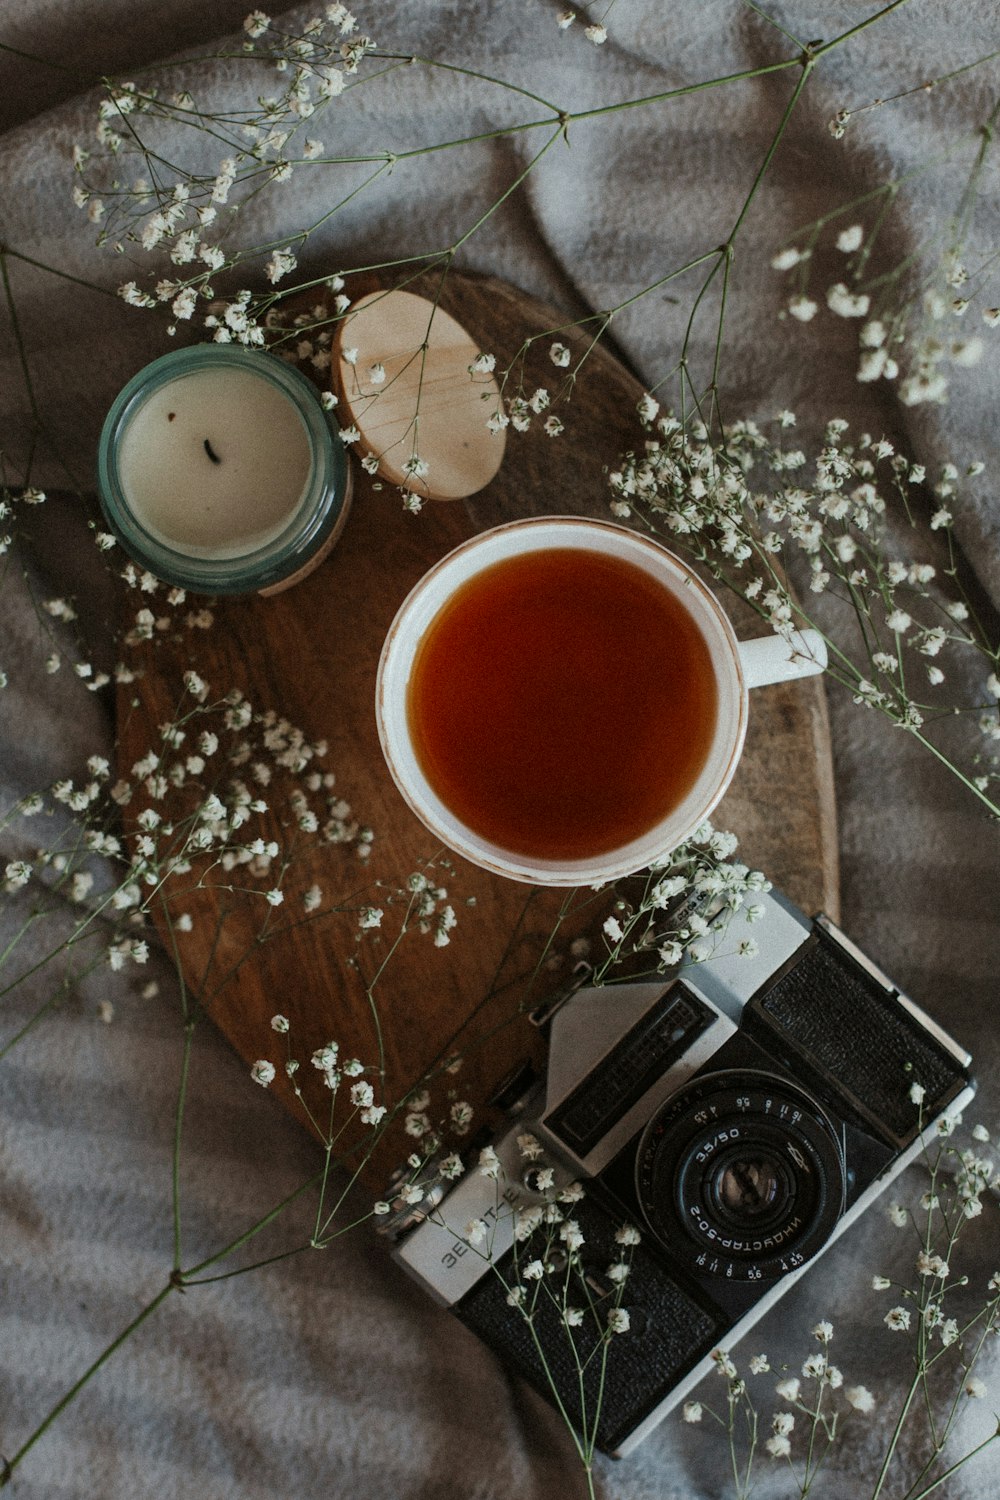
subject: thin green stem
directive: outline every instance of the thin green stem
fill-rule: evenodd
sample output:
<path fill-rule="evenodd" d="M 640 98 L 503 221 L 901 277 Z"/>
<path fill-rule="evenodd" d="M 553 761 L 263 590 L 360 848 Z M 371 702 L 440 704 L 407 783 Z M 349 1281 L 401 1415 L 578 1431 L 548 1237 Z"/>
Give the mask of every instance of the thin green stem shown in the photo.
<path fill-rule="evenodd" d="M 0 51 L 52 69 L 79 79 L 87 76 L 82 74 L 77 70 L 63 63 L 54 61 L 35 53 L 16 47 L 9 43 L 0 41 Z"/>
<path fill-rule="evenodd" d="M 1000 1432 L 994 1432 L 952 1465 L 930 1484 L 913 1496 L 911 1500 L 924 1500 L 949 1480 L 964 1466 L 993 1444 L 1000 1435 Z"/>
<path fill-rule="evenodd" d="M 529 99 L 552 111 L 557 115 L 561 113 L 558 107 L 546 98 L 526 88 L 477 70 L 420 55 L 396 53 L 379 50 L 378 58 L 397 60 L 406 63 L 459 74 L 487 83 Z"/>
<path fill-rule="evenodd" d="M 173 1245 L 173 1270 L 179 1273 L 182 1263 L 181 1174 L 180 1167 L 184 1117 L 194 1029 L 194 1020 L 188 1020 L 185 1025 L 180 1075 L 175 1112 L 171 1166 L 171 1194 Z"/>
<path fill-rule="evenodd" d="M 248 1228 L 222 1248 L 189 1268 L 181 1272 L 180 1280 L 185 1284 L 189 1278 L 197 1276 L 204 1270 L 216 1264 L 248 1243 L 272 1223 L 305 1193 L 318 1184 L 322 1177 L 323 1173 L 321 1168 L 257 1220 Z"/>
<path fill-rule="evenodd" d="M 474 235 L 517 189 L 523 183 L 546 153 L 563 134 L 561 125 L 550 137 L 543 146 L 531 159 L 495 202 L 461 235 L 452 248 L 453 255 Z"/>
<path fill-rule="evenodd" d="M 0 249 L 0 257 L 9 257 L 46 272 L 58 278 L 83 287 L 87 289 L 118 300 L 117 293 L 109 288 L 76 276 L 35 258 L 5 243 Z"/>
<path fill-rule="evenodd" d="M 6 1486 L 23 1460 L 61 1414 L 114 1354 L 160 1306 L 171 1293 L 178 1289 L 176 1283 L 172 1278 L 159 1292 L 103 1351 L 70 1388 L 16 1452 L 8 1459 L 0 1460 L 0 1488 Z"/>
<path fill-rule="evenodd" d="M 891 0 L 891 2 L 864 20 L 856 24 L 827 43 L 821 44 L 812 49 L 812 54 L 816 59 L 844 43 L 873 25 L 877 24 L 890 14 L 902 7 L 909 0 Z"/>
<path fill-rule="evenodd" d="M 782 25 L 752 0 L 741 0 L 744 5 L 795 45 L 798 49 L 803 49 L 805 45 L 800 39 Z"/>
<path fill-rule="evenodd" d="M 727 245 L 732 247 L 772 161 L 800 97 L 808 82 L 815 65 L 811 59 L 803 63 L 800 77 L 783 113 L 775 133 L 752 183 L 741 210 L 728 238 Z M 905 3 L 905 0 L 897 0 L 897 3 Z"/>

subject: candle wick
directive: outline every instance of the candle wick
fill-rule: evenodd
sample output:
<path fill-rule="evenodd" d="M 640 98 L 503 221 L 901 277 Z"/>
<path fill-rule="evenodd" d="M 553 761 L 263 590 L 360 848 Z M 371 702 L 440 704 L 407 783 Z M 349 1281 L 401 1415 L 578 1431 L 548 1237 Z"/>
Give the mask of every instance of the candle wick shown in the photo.
<path fill-rule="evenodd" d="M 204 439 L 204 448 L 207 455 L 214 464 L 221 464 L 221 460 L 214 452 L 208 439 Z"/>

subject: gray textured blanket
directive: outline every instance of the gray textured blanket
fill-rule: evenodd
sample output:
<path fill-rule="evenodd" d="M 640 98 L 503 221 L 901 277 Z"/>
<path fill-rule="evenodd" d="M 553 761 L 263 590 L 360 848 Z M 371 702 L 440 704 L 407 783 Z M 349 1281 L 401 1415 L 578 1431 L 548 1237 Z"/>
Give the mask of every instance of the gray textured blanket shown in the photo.
<path fill-rule="evenodd" d="M 558 1418 L 452 1319 L 430 1305 L 364 1232 L 321 1254 L 171 1298 L 110 1361 L 18 1466 L 13 1492 L 23 1499 L 301 1500 L 351 1495 L 363 1500 L 568 1500 L 585 1492 L 575 1453 Z M 996 47 L 998 10 L 993 0 L 912 0 L 822 60 L 740 235 L 722 376 L 731 413 L 762 417 L 791 406 L 805 431 L 839 415 L 905 446 L 933 472 L 946 459 L 987 466 L 955 503 L 957 536 L 988 612 L 1000 604 L 1000 510 L 995 491 L 998 331 L 975 369 L 953 368 L 948 402 L 904 406 L 892 384 L 857 382 L 857 324 L 821 312 L 807 325 L 777 318 L 788 288 L 770 262 L 792 230 L 893 177 L 911 176 L 891 219 L 892 254 L 931 279 L 1000 84 L 996 62 L 851 119 L 841 141 L 827 127 L 833 116 L 960 69 Z M 178 1063 L 175 979 L 155 953 L 139 979 L 102 970 L 81 978 L 0 1065 L 0 1451 L 11 1457 L 78 1376 L 160 1287 L 170 1253 L 169 1160 Z M 140 8 L 123 0 L 5 0 L 0 22 L 0 238 L 8 296 L 0 313 L 0 449 L 15 484 L 33 448 L 31 482 L 57 494 L 90 487 L 102 414 L 129 375 L 164 348 L 162 323 L 72 279 L 114 290 L 126 275 L 72 201 L 72 145 L 92 136 L 97 76 L 130 74 L 181 49 L 226 52 L 216 39 L 239 32 L 247 0 L 169 0 Z M 578 123 L 464 251 L 464 262 L 577 311 L 614 304 L 727 237 L 795 83 L 780 73 Z M 901 732 L 831 693 L 845 929 L 975 1054 L 981 1086 L 976 1118 L 999 1130 L 997 832 L 971 797 Z M 561 31 L 558 0 L 377 0 L 358 19 L 382 46 L 476 67 L 577 112 L 760 66 L 793 53 L 795 44 L 747 3 L 617 0 L 600 47 L 582 34 L 604 6 Z M 111 728 L 101 702 L 71 670 L 45 675 L 52 619 L 40 626 L 37 598 L 74 598 L 95 661 L 107 652 L 108 608 L 77 500 L 52 498 L 31 517 L 36 546 L 0 572 L 0 797 L 5 805 L 110 751 Z M 808 1330 L 829 1317 L 846 1381 L 870 1386 L 880 1401 L 834 1451 L 815 1493 L 843 1500 L 868 1494 L 897 1411 L 900 1359 L 870 1276 L 909 1276 L 915 1247 L 875 1208 L 784 1300 L 743 1351 L 798 1366 L 815 1347 Z M 187 1234 L 215 1245 L 308 1175 L 314 1148 L 255 1087 L 221 1039 L 202 1032 L 194 1049 L 186 1173 Z M 461 235 L 537 150 L 536 137 L 516 134 L 399 166 L 385 189 L 359 198 L 320 231 L 308 255 L 324 266 L 424 253 Z M 412 69 L 339 105 L 322 131 L 347 153 L 490 133 L 539 107 L 456 74 Z M 730 1493 L 726 1444 L 707 1417 L 699 1428 L 671 1417 L 628 1461 L 596 1463 L 596 1491 L 611 1500 L 705 1500 Z M 613 327 L 619 347 L 650 382 L 664 372 L 690 310 L 692 281 L 623 312 Z M 990 263 L 1000 241 L 996 160 L 989 151 L 971 197 L 966 264 L 980 275 L 968 319 L 1000 300 Z M 803 41 L 836 36 L 875 12 L 876 0 L 776 0 L 769 14 Z M 962 1402 L 959 1444 L 972 1447 L 996 1426 L 1000 1365 L 994 1339 L 982 1358 L 991 1396 Z M 980 1284 L 1000 1263 L 1000 1213 L 992 1199 L 970 1231 L 968 1273 Z M 279 226 L 257 221 L 261 240 L 329 208 L 319 178 L 303 174 L 290 183 Z M 990 1449 L 941 1492 L 969 1499 L 997 1494 L 1000 1458 Z M 222 58 L 191 67 L 192 90 L 240 96 L 235 64 Z M 43 991 L 30 983 L 0 1001 L 4 1039 L 32 1016 Z M 757 1496 L 789 1494 L 787 1466 L 766 1459 Z M 0 833 L 0 868 L 25 854 L 23 830 Z"/>

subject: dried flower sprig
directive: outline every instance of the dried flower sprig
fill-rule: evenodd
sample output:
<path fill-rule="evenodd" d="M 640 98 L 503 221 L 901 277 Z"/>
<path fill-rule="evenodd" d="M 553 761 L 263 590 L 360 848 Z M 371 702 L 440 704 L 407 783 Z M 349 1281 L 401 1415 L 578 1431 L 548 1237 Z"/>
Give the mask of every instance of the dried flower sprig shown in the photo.
<path fill-rule="evenodd" d="M 954 465 L 945 466 L 933 488 L 934 510 L 922 523 L 924 469 L 898 453 L 886 439 L 851 432 L 847 421 L 831 419 L 811 456 L 783 436 L 796 422 L 790 411 L 775 418 L 773 437 L 752 422 L 735 422 L 715 441 L 700 421 L 687 427 L 647 396 L 639 407 L 649 437 L 642 452 L 629 452 L 610 478 L 612 512 L 668 539 L 673 548 L 694 558 L 749 603 L 774 631 L 787 637 L 805 624 L 822 628 L 788 582 L 804 575 L 807 592 L 837 601 L 842 632 L 825 631 L 830 655 L 829 677 L 849 690 L 858 704 L 879 711 L 933 752 L 995 816 L 1000 815 L 991 750 L 1000 735 L 1000 641 L 992 639 L 963 583 L 952 533 L 953 508 L 960 483 L 976 479 L 984 465 L 969 464 L 963 477 Z M 939 693 L 950 663 L 960 666 L 974 663 L 980 684 L 973 700 L 957 705 Z M 942 748 L 934 731 L 951 723 L 958 710 L 972 729 L 972 748 Z M 913 553 L 899 556 L 888 535 L 887 518 L 891 510 L 907 519 L 913 539 Z"/>
<path fill-rule="evenodd" d="M 447 1204 L 428 1215 L 485 1264 L 515 1317 L 510 1339 L 519 1360 L 554 1401 L 567 1426 L 582 1467 L 591 1500 L 595 1497 L 594 1460 L 603 1429 L 603 1399 L 612 1347 L 629 1334 L 631 1320 L 626 1298 L 633 1257 L 643 1237 L 632 1223 L 620 1223 L 611 1233 L 603 1215 L 592 1223 L 586 1212 L 586 1187 L 542 1160 L 542 1146 L 528 1129 L 517 1135 L 516 1152 L 521 1184 L 530 1183 L 530 1200 L 525 1200 L 492 1146 L 486 1146 L 466 1168 L 494 1185 L 493 1201 L 482 1215 L 463 1225 L 451 1225 L 446 1218 Z"/>
<path fill-rule="evenodd" d="M 663 973 L 685 963 L 703 963 L 723 947 L 730 920 L 741 909 L 751 923 L 761 908 L 753 903 L 753 896 L 770 890 L 770 883 L 763 874 L 732 858 L 738 846 L 735 834 L 716 829 L 707 820 L 683 845 L 634 880 L 623 883 L 602 928 L 604 951 L 600 958 L 585 970 L 587 984 L 601 984 L 626 971 L 633 980 L 643 973 Z M 752 940 L 742 939 L 739 952 L 750 958 L 757 950 Z"/>
<path fill-rule="evenodd" d="M 201 308 L 210 337 L 263 346 L 269 317 L 290 296 L 322 284 L 324 277 L 287 282 L 312 234 L 401 165 L 432 151 L 457 150 L 486 140 L 543 133 L 543 141 L 498 197 L 447 246 L 377 265 L 340 269 L 335 321 L 351 304 L 343 282 L 356 271 L 382 270 L 405 281 L 423 267 L 446 277 L 460 253 L 557 144 L 624 108 L 661 105 L 697 92 L 788 70 L 797 78 L 776 130 L 724 243 L 695 255 L 614 306 L 539 335 L 561 352 L 560 334 L 573 325 L 590 329 L 590 341 L 556 392 L 524 382 L 520 357 L 502 375 L 504 398 L 489 420 L 520 431 L 539 416 L 549 436 L 558 436 L 564 423 L 549 407 L 570 394 L 579 368 L 617 315 L 677 279 L 703 272 L 676 364 L 684 404 L 691 393 L 699 409 L 706 394 L 714 415 L 731 266 L 737 239 L 810 78 L 828 56 L 896 9 L 901 0 L 892 3 L 825 42 L 802 43 L 755 5 L 751 9 L 795 45 L 791 54 L 766 65 L 640 98 L 574 111 L 509 80 L 434 58 L 397 53 L 358 34 L 358 21 L 341 5 L 329 5 L 296 31 L 285 30 L 259 10 L 246 17 L 243 50 L 226 55 L 254 76 L 276 74 L 281 87 L 272 95 L 255 94 L 244 106 L 198 101 L 187 86 L 168 92 L 156 84 L 109 81 L 99 109 L 95 146 L 78 143 L 74 151 L 76 202 L 98 228 L 100 240 L 122 253 L 169 255 L 170 270 L 124 281 L 118 292 L 131 306 L 169 309 L 171 334 Z M 532 105 L 536 113 L 489 130 L 415 146 L 406 151 L 329 154 L 322 140 L 307 133 L 323 110 L 343 107 L 350 92 L 401 67 L 448 71 Z M 332 204 L 319 218 L 259 245 L 238 245 L 234 228 L 241 208 L 301 170 L 335 171 L 347 181 L 325 197 Z M 702 391 L 692 381 L 689 354 L 694 327 L 714 288 L 719 290 L 715 351 L 710 378 Z M 245 285 L 217 297 L 214 282 L 231 284 L 234 273 L 257 263 L 271 290 Z M 597 47 L 604 43 L 611 4 L 581 31 Z M 123 164 L 136 157 L 140 173 L 129 186 L 124 180 Z M 558 17 L 563 31 L 573 24 L 576 13 L 567 10 Z M 191 166 L 181 165 L 183 138 L 191 144 Z M 216 162 L 205 162 L 207 145 L 225 153 Z"/>
<path fill-rule="evenodd" d="M 865 385 L 882 380 L 894 383 L 903 406 L 946 402 L 953 372 L 977 366 L 986 351 L 982 332 L 1000 323 L 991 277 L 997 254 L 977 255 L 978 264 L 970 267 L 968 246 L 983 180 L 994 147 L 1000 103 L 997 99 L 979 128 L 948 147 L 944 157 L 921 165 L 827 212 L 800 230 L 773 258 L 772 267 L 786 274 L 793 286 L 782 316 L 809 323 L 826 308 L 835 316 L 857 322 L 859 355 L 856 379 Z M 951 212 L 929 222 L 921 249 L 886 268 L 881 255 L 891 214 L 910 183 L 970 149 L 973 154 Z M 824 236 L 837 229 L 831 248 L 842 258 L 842 275 L 822 292 L 813 289 L 816 254 L 825 248 Z M 994 52 L 962 68 L 933 79 L 896 97 L 929 92 L 937 85 L 997 57 Z M 841 111 L 832 126 L 835 136 L 842 136 L 848 121 L 867 107 Z M 866 108 L 880 107 L 888 101 L 879 99 Z"/>
<path fill-rule="evenodd" d="M 742 1374 L 730 1354 L 720 1349 L 715 1356 L 717 1372 L 726 1380 L 727 1408 L 721 1413 L 704 1397 L 686 1402 L 682 1420 L 698 1424 L 706 1413 L 726 1431 L 731 1451 L 734 1500 L 746 1500 L 757 1484 L 762 1455 L 787 1465 L 787 1495 L 800 1497 L 823 1492 L 822 1469 L 845 1426 L 898 1398 L 900 1413 L 870 1471 L 855 1474 L 853 1494 L 879 1500 L 889 1483 L 915 1500 L 923 1500 L 1000 1439 L 997 1428 L 966 1452 L 952 1458 L 956 1426 L 964 1404 L 985 1398 L 988 1388 L 974 1371 L 985 1344 L 1000 1331 L 1000 1270 L 976 1290 L 957 1269 L 959 1243 L 968 1224 L 982 1212 L 984 1194 L 995 1194 L 1000 1183 L 995 1162 L 981 1153 L 990 1136 L 982 1125 L 972 1127 L 970 1142 L 962 1146 L 952 1138 L 959 1122 L 944 1116 L 938 1125 L 938 1141 L 924 1154 L 928 1183 L 915 1205 L 890 1204 L 887 1222 L 916 1236 L 912 1281 L 900 1282 L 879 1273 L 871 1278 L 872 1291 L 881 1299 L 896 1296 L 897 1302 L 882 1317 L 887 1339 L 896 1338 L 908 1344 L 910 1377 L 903 1395 L 883 1389 L 876 1396 L 863 1385 L 849 1385 L 830 1355 L 835 1329 L 825 1318 L 811 1331 L 820 1348 L 807 1356 L 798 1370 L 774 1369 L 766 1354 L 751 1356 Z M 763 1381 L 775 1374 L 782 1376 L 772 1387 L 781 1403 L 765 1430 Z M 924 1090 L 914 1083 L 911 1097 L 920 1105 Z"/>

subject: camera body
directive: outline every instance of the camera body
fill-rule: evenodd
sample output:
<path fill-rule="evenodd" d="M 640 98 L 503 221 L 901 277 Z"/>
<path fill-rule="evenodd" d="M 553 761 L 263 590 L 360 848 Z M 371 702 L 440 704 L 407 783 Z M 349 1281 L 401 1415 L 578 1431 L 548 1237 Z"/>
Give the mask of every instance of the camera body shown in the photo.
<path fill-rule="evenodd" d="M 974 1093 L 969 1056 L 823 916 L 812 921 L 774 890 L 763 898 L 764 919 L 753 923 L 754 957 L 737 953 L 750 919 L 742 912 L 732 918 L 718 954 L 665 980 L 582 989 L 552 1015 L 546 1079 L 516 1105 L 514 1123 L 493 1142 L 500 1169 L 493 1179 L 472 1166 L 454 1186 L 425 1173 L 421 1203 L 396 1202 L 396 1259 L 435 1297 L 580 1425 L 600 1394 L 597 1446 L 618 1457 L 629 1453 L 711 1368 L 712 1350 L 731 1348 L 795 1281 L 813 1258 L 853 1222 L 934 1136 L 939 1117 L 960 1112 Z M 576 1181 L 585 1193 L 569 1210 L 584 1240 L 573 1267 L 546 1266 L 557 1280 L 575 1270 L 594 1331 L 573 1329 L 573 1348 L 554 1296 L 534 1296 L 532 1322 L 510 1298 L 530 1254 L 522 1228 L 544 1218 L 545 1206 Z M 623 1255 L 615 1233 L 627 1222 L 641 1231 L 624 1288 L 607 1279 L 608 1266 Z M 630 1331 L 599 1344 L 601 1304 L 627 1310 Z M 920 1105 L 910 1095 L 914 1083 L 924 1090 Z"/>

